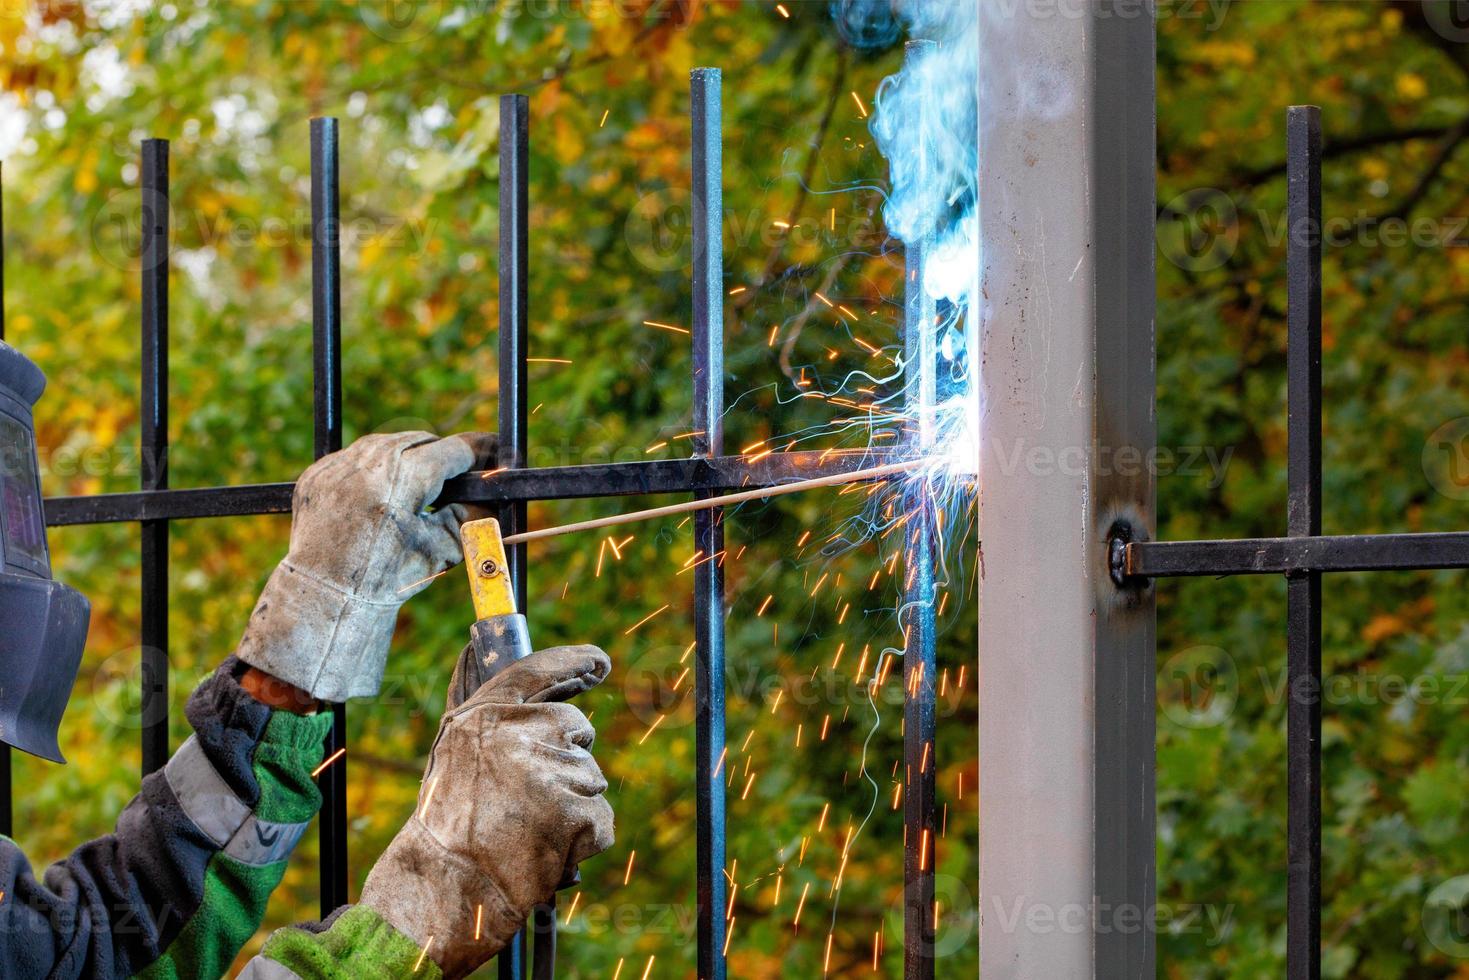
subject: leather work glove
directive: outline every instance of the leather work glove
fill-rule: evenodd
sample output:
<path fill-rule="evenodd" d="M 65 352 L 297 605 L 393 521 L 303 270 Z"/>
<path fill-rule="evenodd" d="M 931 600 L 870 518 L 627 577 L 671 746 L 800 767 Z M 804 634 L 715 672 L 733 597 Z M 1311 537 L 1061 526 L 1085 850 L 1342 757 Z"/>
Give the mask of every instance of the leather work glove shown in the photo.
<path fill-rule="evenodd" d="M 613 845 L 614 815 L 603 794 L 608 784 L 590 752 L 595 733 L 584 713 L 563 701 L 600 683 L 611 669 L 607 655 L 593 646 L 575 646 L 543 650 L 506 668 L 443 718 L 420 791 L 417 810 L 369 873 L 359 901 L 419 945 L 450 979 L 467 975 L 502 949 L 522 926 L 535 905 L 546 901 L 579 863 Z"/>
<path fill-rule="evenodd" d="M 295 487 L 290 549 L 262 591 L 237 653 L 241 660 L 322 700 L 337 702 L 378 693 L 400 606 L 428 585 L 434 576 L 463 561 L 459 527 L 470 513 L 462 504 L 427 513 L 448 479 L 493 464 L 498 442 L 492 434 L 475 433 L 439 438 L 425 431 L 365 436 L 340 452 L 325 457 L 306 470 Z"/>

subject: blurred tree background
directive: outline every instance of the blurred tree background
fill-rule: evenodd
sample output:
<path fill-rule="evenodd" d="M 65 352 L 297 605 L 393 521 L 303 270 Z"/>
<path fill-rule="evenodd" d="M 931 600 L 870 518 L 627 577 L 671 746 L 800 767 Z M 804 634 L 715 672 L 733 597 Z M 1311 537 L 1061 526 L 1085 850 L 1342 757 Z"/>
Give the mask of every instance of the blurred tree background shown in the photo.
<path fill-rule="evenodd" d="M 867 130 L 873 92 L 901 60 L 901 44 L 864 56 L 844 44 L 821 4 L 590 2 L 326 4 L 97 3 L 86 1 L 3 7 L 8 337 L 48 371 L 53 389 L 37 413 L 49 494 L 121 491 L 137 486 L 139 140 L 154 134 L 173 140 L 172 484 L 181 487 L 292 479 L 311 460 L 309 117 L 340 116 L 344 233 L 344 374 L 348 438 L 376 430 L 494 428 L 496 416 L 498 95 L 525 91 L 531 104 L 531 464 L 556 465 L 688 456 L 691 419 L 688 70 L 706 64 L 724 69 L 729 448 L 775 447 L 853 411 L 800 396 L 875 363 L 869 349 L 896 345 L 904 256 L 881 228 L 884 164 Z M 893 573 L 875 542 L 834 555 L 827 539 L 862 509 L 863 495 L 828 492 L 738 510 L 728 521 L 730 858 L 733 976 L 846 975 L 901 971 L 902 817 L 894 806 L 901 747 L 902 670 L 892 671 L 874 706 L 862 685 L 900 640 Z M 619 822 L 617 847 L 584 868 L 584 888 L 562 897 L 564 976 L 691 976 L 695 953 L 693 815 L 691 528 L 674 520 L 559 540 L 532 555 L 530 614 L 537 643 L 598 642 L 613 655 L 615 675 L 582 703 L 593 719 Z M 17 761 L 17 837 L 39 863 L 108 828 L 137 785 L 138 537 L 132 526 L 56 531 L 57 572 L 95 600 L 93 631 L 64 732 L 70 768 Z M 352 892 L 412 809 L 451 668 L 473 618 L 464 581 L 453 574 L 404 611 L 383 695 L 349 708 Z M 946 587 L 939 776 L 946 808 L 939 897 L 946 967 L 973 974 L 977 963 L 975 615 L 960 505 Z M 172 552 L 173 740 L 186 737 L 182 706 L 196 680 L 233 649 L 258 589 L 285 548 L 288 521 L 276 517 L 174 525 Z M 315 834 L 304 842 L 271 908 L 267 928 L 317 916 Z M 592 516 L 632 502 L 535 506 L 534 525 Z"/>
<path fill-rule="evenodd" d="M 900 61 L 900 47 L 860 56 L 831 25 L 825 3 L 486 0 L 384 5 L 0 0 L 0 147 L 5 164 L 8 336 L 52 376 L 38 419 L 48 493 L 95 493 L 136 487 L 138 287 L 134 256 L 138 142 L 151 134 L 174 140 L 173 485 L 290 480 L 310 461 L 308 118 L 341 116 L 348 436 L 411 425 L 443 431 L 495 425 L 497 94 L 527 91 L 532 113 L 532 459 L 535 466 L 684 455 L 690 426 L 688 337 L 645 321 L 688 327 L 688 69 L 724 68 L 729 437 L 732 451 L 832 422 L 839 407 L 794 395 L 868 365 L 860 346 L 896 344 L 902 257 L 880 226 L 886 167 L 866 130 L 873 92 Z M 1284 526 L 1284 106 L 1309 101 L 1324 107 L 1328 231 L 1325 353 L 1327 532 L 1445 530 L 1465 527 L 1464 302 L 1469 294 L 1462 144 L 1469 133 L 1469 27 L 1447 3 L 1159 0 L 1159 386 L 1161 538 L 1280 534 Z M 876 543 L 831 556 L 821 546 L 861 505 L 833 492 L 740 509 L 729 529 L 732 976 L 872 975 L 900 975 L 902 824 L 892 805 L 900 743 L 899 686 L 888 680 L 875 715 L 856 679 L 896 642 L 894 585 Z M 1329 977 L 1469 977 L 1469 950 L 1445 938 L 1442 910 L 1469 895 L 1469 726 L 1469 610 L 1459 573 L 1331 577 L 1326 585 L 1326 964 Z M 1159 588 L 1159 973 L 1171 977 L 1276 977 L 1284 969 L 1284 586 L 1241 579 L 1166 583 Z M 599 641 L 618 665 L 610 682 L 587 699 L 619 817 L 618 847 L 591 864 L 563 943 L 566 976 L 692 976 L 694 943 L 689 646 L 688 528 L 672 522 L 550 543 L 532 555 L 530 614 L 538 642 Z M 17 837 L 38 864 L 107 829 L 136 787 L 137 531 L 129 527 L 53 531 L 59 574 L 89 593 L 96 607 L 88 653 L 62 738 L 73 764 L 64 770 L 17 757 Z M 465 589 L 450 576 L 406 609 L 384 695 L 350 710 L 353 889 L 410 810 L 449 672 L 471 616 Z M 974 547 L 961 507 L 950 530 L 938 769 L 947 826 L 940 844 L 942 976 L 973 976 L 978 962 Z M 286 520 L 264 517 L 174 526 L 172 602 L 175 742 L 188 688 L 235 644 L 258 588 L 285 547 Z M 268 927 L 315 916 L 316 840 L 307 838 L 271 908 Z M 537 506 L 536 525 L 603 512 L 606 503 Z M 839 901 L 831 887 L 851 838 Z"/>

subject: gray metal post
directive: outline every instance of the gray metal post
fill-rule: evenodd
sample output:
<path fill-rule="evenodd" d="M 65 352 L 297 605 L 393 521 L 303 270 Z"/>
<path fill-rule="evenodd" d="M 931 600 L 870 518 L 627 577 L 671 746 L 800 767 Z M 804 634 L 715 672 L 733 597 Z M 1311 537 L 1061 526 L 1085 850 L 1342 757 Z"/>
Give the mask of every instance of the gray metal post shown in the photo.
<path fill-rule="evenodd" d="M 979 78 L 983 405 L 981 468 L 980 718 L 982 959 L 985 978 L 1144 978 L 1154 976 L 1154 605 L 1150 590 L 1120 589 L 1108 576 L 1108 544 L 1116 528 L 1142 539 L 1153 529 L 1154 365 L 1154 22 L 1146 0 L 1097 0 L 1083 4 L 982 4 Z"/>

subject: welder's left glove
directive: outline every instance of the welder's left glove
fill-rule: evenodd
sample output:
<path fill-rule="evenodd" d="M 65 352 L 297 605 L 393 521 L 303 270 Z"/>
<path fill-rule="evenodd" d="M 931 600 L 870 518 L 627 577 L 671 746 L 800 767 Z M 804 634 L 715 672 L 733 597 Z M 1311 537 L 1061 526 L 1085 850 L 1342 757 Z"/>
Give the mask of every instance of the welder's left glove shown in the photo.
<path fill-rule="evenodd" d="M 609 785 L 590 751 L 596 735 L 588 717 L 567 701 L 604 681 L 612 666 L 606 654 L 593 646 L 545 649 L 509 666 L 443 717 L 421 788 L 417 810 L 370 871 L 362 890 L 358 914 L 379 917 L 437 964 L 446 978 L 466 977 L 501 949 L 525 923 L 535 905 L 545 901 L 580 863 L 609 848 L 614 843 L 614 814 L 603 794 Z"/>
<path fill-rule="evenodd" d="M 441 439 L 425 431 L 368 436 L 312 465 L 296 484 L 290 549 L 265 586 L 237 652 L 240 659 L 323 700 L 337 702 L 377 694 L 400 607 L 438 574 L 463 561 L 460 526 L 470 515 L 461 504 L 428 512 L 448 479 L 495 463 L 496 437 L 476 432 Z"/>

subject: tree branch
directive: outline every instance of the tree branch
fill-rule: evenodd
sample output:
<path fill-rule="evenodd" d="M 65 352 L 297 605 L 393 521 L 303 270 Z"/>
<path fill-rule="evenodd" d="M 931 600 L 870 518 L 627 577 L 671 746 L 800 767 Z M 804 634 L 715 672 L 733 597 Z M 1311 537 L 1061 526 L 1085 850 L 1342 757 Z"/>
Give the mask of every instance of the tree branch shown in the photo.
<path fill-rule="evenodd" d="M 1394 131 L 1361 135 L 1325 143 L 1322 150 L 1323 161 L 1393 144 L 1423 140 L 1442 139 L 1463 123 L 1431 126 L 1416 126 Z M 1283 160 L 1260 168 L 1240 172 L 1233 182 L 1238 186 L 1252 186 L 1285 175 L 1287 162 Z"/>
<path fill-rule="evenodd" d="M 1459 122 L 1445 137 L 1429 166 L 1410 192 L 1391 210 L 1380 216 L 1379 220 L 1394 218 L 1407 219 L 1412 211 L 1427 195 L 1457 150 L 1469 135 L 1469 118 Z"/>

